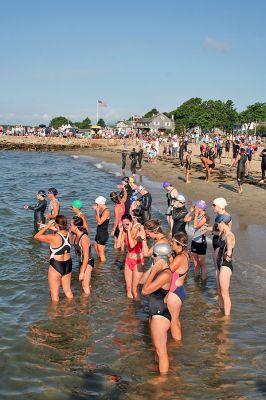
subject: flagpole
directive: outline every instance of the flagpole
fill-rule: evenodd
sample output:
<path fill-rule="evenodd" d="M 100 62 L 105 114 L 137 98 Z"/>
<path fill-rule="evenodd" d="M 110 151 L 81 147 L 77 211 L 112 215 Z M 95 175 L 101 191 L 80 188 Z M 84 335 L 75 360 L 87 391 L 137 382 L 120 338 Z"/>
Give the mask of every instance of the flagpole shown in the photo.
<path fill-rule="evenodd" d="M 98 123 L 98 119 L 99 121 L 98 114 L 98 99 L 97 102 L 97 106 L 96 119 L 97 117 L 96 122 L 96 126 Z"/>

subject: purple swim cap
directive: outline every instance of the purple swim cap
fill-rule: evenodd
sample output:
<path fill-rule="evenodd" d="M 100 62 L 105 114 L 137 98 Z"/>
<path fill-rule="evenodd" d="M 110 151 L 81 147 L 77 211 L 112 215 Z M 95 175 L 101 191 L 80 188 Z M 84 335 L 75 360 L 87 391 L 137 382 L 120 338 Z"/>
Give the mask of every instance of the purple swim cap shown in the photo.
<path fill-rule="evenodd" d="M 166 181 L 164 181 L 163 184 L 163 188 L 167 188 L 167 187 L 171 186 L 170 182 Z"/>
<path fill-rule="evenodd" d="M 207 203 L 203 200 L 199 200 L 195 202 L 195 205 L 196 207 L 201 209 L 204 210 L 207 208 Z"/>

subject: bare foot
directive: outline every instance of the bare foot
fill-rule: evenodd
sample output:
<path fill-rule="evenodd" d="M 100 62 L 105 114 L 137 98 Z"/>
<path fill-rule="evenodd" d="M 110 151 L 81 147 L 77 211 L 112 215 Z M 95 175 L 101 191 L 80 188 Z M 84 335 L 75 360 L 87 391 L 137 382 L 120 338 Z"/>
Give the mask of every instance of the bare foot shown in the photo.
<path fill-rule="evenodd" d="M 130 292 L 132 291 L 128 292 L 127 293 L 127 298 L 132 299 L 134 298 L 133 294 Z"/>

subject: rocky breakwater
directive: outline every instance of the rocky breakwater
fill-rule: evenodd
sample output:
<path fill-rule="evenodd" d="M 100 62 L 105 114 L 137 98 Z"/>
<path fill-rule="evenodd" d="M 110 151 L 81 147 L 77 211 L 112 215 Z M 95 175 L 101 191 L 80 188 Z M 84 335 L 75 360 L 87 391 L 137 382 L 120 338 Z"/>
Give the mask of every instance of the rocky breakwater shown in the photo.
<path fill-rule="evenodd" d="M 117 146 L 119 141 L 115 139 L 89 139 L 67 138 L 43 137 L 19 136 L 0 136 L 0 149 L 5 150 L 13 150 L 36 151 L 68 151 L 86 149 L 95 149 L 108 148 Z"/>

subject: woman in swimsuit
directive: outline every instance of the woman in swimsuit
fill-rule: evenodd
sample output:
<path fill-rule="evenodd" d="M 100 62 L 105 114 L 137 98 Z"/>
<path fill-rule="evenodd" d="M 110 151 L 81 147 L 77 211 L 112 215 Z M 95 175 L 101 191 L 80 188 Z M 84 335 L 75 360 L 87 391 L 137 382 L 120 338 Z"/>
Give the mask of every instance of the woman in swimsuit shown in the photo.
<path fill-rule="evenodd" d="M 142 282 L 144 283 L 142 290 L 142 295 L 150 295 L 149 300 L 149 318 L 151 337 L 158 361 L 160 374 L 167 374 L 169 369 L 169 361 L 167 349 L 167 341 L 168 331 L 171 325 L 171 315 L 164 300 L 170 288 L 172 276 L 172 273 L 168 265 L 172 250 L 168 244 L 163 243 L 155 245 L 153 250 L 154 250 L 153 256 L 155 261 L 154 265 L 144 274 Z"/>
<path fill-rule="evenodd" d="M 114 212 L 114 223 L 113 228 L 111 234 L 114 238 L 114 248 L 117 249 L 119 248 L 117 242 L 118 237 L 120 232 L 119 226 L 123 225 L 122 224 L 122 217 L 125 213 L 125 203 L 127 199 L 127 191 L 126 191 L 124 186 L 118 184 L 118 188 L 121 189 L 122 197 L 121 197 L 115 192 L 111 192 L 110 195 L 111 200 L 115 203 Z"/>
<path fill-rule="evenodd" d="M 95 203 L 93 207 L 95 211 L 97 225 L 97 229 L 95 238 L 94 243 L 94 248 L 101 262 L 106 262 L 105 251 L 105 246 L 108 240 L 109 236 L 108 231 L 108 227 L 110 219 L 110 211 L 106 205 L 106 199 L 102 196 L 96 197 Z"/>
<path fill-rule="evenodd" d="M 67 229 L 67 218 L 63 215 L 57 215 L 53 221 L 49 221 L 49 223 L 42 228 L 40 230 L 34 237 L 36 240 L 50 244 L 50 263 L 48 271 L 48 281 L 52 302 L 59 302 L 59 292 L 61 284 L 65 295 L 68 299 L 72 299 L 73 295 L 71 289 L 71 282 L 72 260 L 70 254 L 72 235 Z M 56 234 L 44 234 L 48 229 L 55 230 Z"/>
<path fill-rule="evenodd" d="M 173 210 L 172 203 L 173 199 L 175 199 L 178 195 L 178 191 L 172 186 L 170 182 L 166 181 L 163 182 L 163 187 L 165 190 L 166 191 L 167 205 L 166 213 L 165 214 L 167 217 L 168 226 L 170 231 L 171 231 L 173 227 L 172 208 Z"/>
<path fill-rule="evenodd" d="M 217 259 L 219 286 L 220 293 L 222 297 L 223 301 L 225 316 L 230 316 L 231 306 L 230 292 L 229 294 L 231 276 L 233 271 L 232 257 L 235 244 L 235 237 L 230 228 L 231 219 L 230 215 L 223 214 L 219 216 L 219 220 L 217 222 L 218 228 L 221 233 L 219 240 L 219 251 Z"/>
<path fill-rule="evenodd" d="M 83 202 L 82 201 L 77 199 L 72 202 L 71 207 L 74 214 L 79 217 L 83 220 L 83 225 L 87 232 L 88 232 L 89 228 L 87 219 L 85 215 L 82 211 L 83 206 Z"/>
<path fill-rule="evenodd" d="M 127 247 L 127 254 L 125 262 L 124 275 L 126 284 L 127 296 L 129 298 L 139 299 L 138 292 L 138 286 L 143 274 L 144 259 L 143 255 L 142 246 L 142 240 L 139 235 L 140 229 L 140 224 L 136 222 L 133 226 L 133 220 L 130 214 L 125 214 L 122 218 L 122 227 L 120 227 L 120 233 L 118 239 L 118 246 L 122 248 L 125 243 Z"/>
<path fill-rule="evenodd" d="M 179 318 L 182 304 L 186 297 L 186 291 L 184 285 L 184 281 L 189 269 L 189 255 L 187 249 L 188 242 L 188 238 L 186 233 L 178 233 L 174 235 L 171 242 L 173 250 L 176 255 L 174 259 L 170 265 L 170 269 L 172 272 L 172 278 L 170 290 L 166 298 L 167 305 L 170 312 L 172 318 L 171 323 L 171 331 L 173 339 L 180 342 L 182 338 L 181 325 Z"/>
<path fill-rule="evenodd" d="M 57 189 L 53 188 L 49 188 L 48 191 L 48 197 L 50 201 L 49 205 L 48 206 L 48 214 L 46 214 L 46 218 L 49 220 L 51 219 L 55 219 L 56 216 L 59 215 L 60 211 L 60 205 L 58 199 L 55 197 L 59 194 L 58 193 Z"/>
<path fill-rule="evenodd" d="M 85 226 L 84 227 L 84 222 L 82 218 L 78 216 L 74 216 L 71 222 L 70 228 L 72 233 L 76 236 L 73 242 L 76 254 L 77 255 L 80 267 L 79 277 L 79 281 L 81 281 L 83 290 L 86 295 L 90 295 L 90 285 L 92 268 L 94 267 L 94 259 L 91 255 L 91 245 L 87 230 Z"/>
<path fill-rule="evenodd" d="M 184 218 L 184 222 L 189 222 L 193 220 L 194 233 L 192 238 L 191 247 L 191 254 L 194 266 L 195 278 L 199 278 L 201 271 L 201 277 L 202 281 L 205 281 L 207 277 L 206 261 L 207 243 L 205 234 L 208 229 L 209 223 L 209 218 L 205 211 L 207 207 L 206 201 L 202 200 L 196 201 L 194 206 L 192 206 L 188 214 Z"/>

